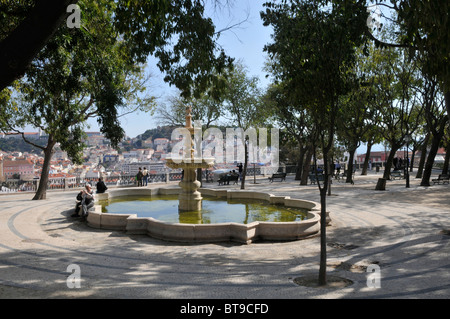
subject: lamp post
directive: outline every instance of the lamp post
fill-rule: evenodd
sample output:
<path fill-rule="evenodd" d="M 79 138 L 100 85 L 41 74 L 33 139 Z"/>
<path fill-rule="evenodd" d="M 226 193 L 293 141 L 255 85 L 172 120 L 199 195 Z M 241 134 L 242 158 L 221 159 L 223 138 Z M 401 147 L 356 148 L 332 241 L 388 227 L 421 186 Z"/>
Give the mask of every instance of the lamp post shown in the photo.
<path fill-rule="evenodd" d="M 407 133 L 405 137 L 406 147 L 406 170 L 405 174 L 406 182 L 406 188 L 410 188 L 409 167 L 409 154 L 408 156 L 409 150 L 409 143 L 410 143 L 412 139 L 410 135 L 408 134 Z"/>

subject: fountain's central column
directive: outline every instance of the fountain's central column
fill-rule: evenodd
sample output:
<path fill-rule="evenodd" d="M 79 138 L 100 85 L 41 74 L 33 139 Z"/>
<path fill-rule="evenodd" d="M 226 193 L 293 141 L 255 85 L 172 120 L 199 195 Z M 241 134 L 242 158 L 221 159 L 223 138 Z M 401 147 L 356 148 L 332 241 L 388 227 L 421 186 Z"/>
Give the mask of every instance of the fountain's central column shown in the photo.
<path fill-rule="evenodd" d="M 186 128 L 190 133 L 190 148 L 188 153 L 190 156 L 181 162 L 176 163 L 171 157 L 167 159 L 166 165 L 172 168 L 182 168 L 184 173 L 183 180 L 178 184 L 181 188 L 181 192 L 179 195 L 179 211 L 201 211 L 202 207 L 202 198 L 201 194 L 198 190 L 202 184 L 197 179 L 197 168 L 209 168 L 213 166 L 214 162 L 214 158 L 194 158 L 194 141 L 192 138 L 194 131 L 192 124 L 191 107 L 186 107 Z"/>
<path fill-rule="evenodd" d="M 196 168 L 186 167 L 184 170 L 184 175 L 183 180 L 178 185 L 183 189 L 179 195 L 179 211 L 198 211 L 202 209 L 202 198 L 201 194 L 198 190 L 202 184 L 197 180 Z"/>

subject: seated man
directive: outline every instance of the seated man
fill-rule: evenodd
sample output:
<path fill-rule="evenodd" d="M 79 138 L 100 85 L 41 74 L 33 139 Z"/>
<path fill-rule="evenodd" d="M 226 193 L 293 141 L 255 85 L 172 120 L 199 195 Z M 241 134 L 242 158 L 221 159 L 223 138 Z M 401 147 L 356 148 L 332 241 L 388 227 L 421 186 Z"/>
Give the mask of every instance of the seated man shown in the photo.
<path fill-rule="evenodd" d="M 108 189 L 106 185 L 102 179 L 103 178 L 99 178 L 99 180 L 96 185 L 97 189 L 97 192 L 98 194 L 103 193 Z"/>
<path fill-rule="evenodd" d="M 73 217 L 80 217 L 80 216 L 84 219 L 86 218 L 88 214 L 88 210 L 94 206 L 94 193 L 90 184 L 86 184 L 85 189 L 80 192 L 77 196 L 77 200 L 81 200 L 76 205 L 75 212 L 70 216 Z"/>

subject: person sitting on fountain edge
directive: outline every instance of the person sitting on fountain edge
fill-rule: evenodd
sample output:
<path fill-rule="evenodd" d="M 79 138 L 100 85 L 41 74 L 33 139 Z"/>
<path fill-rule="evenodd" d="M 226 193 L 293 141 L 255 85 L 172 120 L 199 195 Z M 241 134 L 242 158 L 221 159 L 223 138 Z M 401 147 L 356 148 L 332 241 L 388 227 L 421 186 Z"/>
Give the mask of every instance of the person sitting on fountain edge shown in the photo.
<path fill-rule="evenodd" d="M 86 219 L 86 218 L 88 214 L 88 210 L 94 206 L 94 193 L 90 184 L 86 184 L 85 189 L 80 192 L 77 196 L 77 200 L 79 200 L 79 202 L 77 202 L 74 214 L 71 215 L 71 217 L 82 217 L 82 219 Z"/>
<path fill-rule="evenodd" d="M 97 194 L 104 193 L 108 188 L 104 182 L 102 178 L 99 178 L 99 180 L 96 185 L 97 190 Z"/>

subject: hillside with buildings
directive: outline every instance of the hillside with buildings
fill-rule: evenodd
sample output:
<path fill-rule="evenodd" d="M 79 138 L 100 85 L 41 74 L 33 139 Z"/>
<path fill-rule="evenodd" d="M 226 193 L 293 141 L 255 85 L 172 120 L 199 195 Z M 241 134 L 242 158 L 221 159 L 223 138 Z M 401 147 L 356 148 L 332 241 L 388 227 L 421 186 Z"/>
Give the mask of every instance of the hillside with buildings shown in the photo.
<path fill-rule="evenodd" d="M 86 146 L 83 153 L 84 162 L 80 165 L 75 165 L 57 143 L 52 159 L 49 176 L 50 184 L 60 184 L 63 179 L 65 183 L 83 179 L 97 179 L 101 177 L 110 177 L 128 175 L 132 176 L 136 174 L 139 167 L 146 166 L 150 173 L 155 174 L 166 172 L 164 161 L 173 144 L 170 140 L 171 129 L 158 127 L 147 131 L 135 138 L 126 138 L 119 146 L 118 150 L 112 148 L 108 140 L 99 132 L 86 132 L 87 138 L 85 142 Z M 41 151 L 24 142 L 21 135 L 9 134 L 0 134 L 0 182 L 4 184 L 9 181 L 14 180 L 29 182 L 39 179 L 41 172 L 44 158 Z M 27 138 L 35 143 L 45 145 L 46 137 L 39 133 L 26 133 Z"/>

